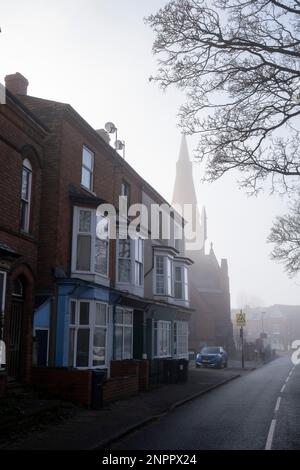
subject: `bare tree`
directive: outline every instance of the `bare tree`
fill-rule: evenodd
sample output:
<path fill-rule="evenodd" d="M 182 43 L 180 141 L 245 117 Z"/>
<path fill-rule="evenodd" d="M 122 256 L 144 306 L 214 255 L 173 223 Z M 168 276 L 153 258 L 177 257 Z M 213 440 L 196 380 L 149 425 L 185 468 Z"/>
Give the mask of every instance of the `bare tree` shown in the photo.
<path fill-rule="evenodd" d="M 268 237 L 268 241 L 275 244 L 274 248 L 271 255 L 274 260 L 282 262 L 284 265 L 286 270 L 291 277 L 300 271 L 300 203 L 298 199 L 294 204 L 287 215 L 277 217 L 271 230 L 270 236 Z"/>
<path fill-rule="evenodd" d="M 299 132 L 300 94 L 300 0 L 217 0 L 213 1 L 195 0 L 174 0 L 145 20 L 155 32 L 153 51 L 159 58 L 158 72 L 153 78 L 164 88 L 174 85 L 187 92 L 187 101 L 180 111 L 180 124 L 187 133 L 200 135 L 196 156 L 206 164 L 206 180 L 215 180 L 231 169 L 238 169 L 242 173 L 240 184 L 252 193 L 258 191 L 263 181 L 270 175 L 272 189 L 281 191 L 294 188 L 298 185 L 300 172 L 300 136 Z"/>

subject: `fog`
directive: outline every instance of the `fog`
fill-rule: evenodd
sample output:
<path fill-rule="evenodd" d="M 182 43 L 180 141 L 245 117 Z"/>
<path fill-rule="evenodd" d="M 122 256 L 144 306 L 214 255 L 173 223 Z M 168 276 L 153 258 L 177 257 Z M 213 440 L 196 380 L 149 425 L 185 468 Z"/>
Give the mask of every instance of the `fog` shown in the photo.
<path fill-rule="evenodd" d="M 175 89 L 164 93 L 147 79 L 156 70 L 156 61 L 151 52 L 153 34 L 143 21 L 143 17 L 155 11 L 167 2 L 159 0 L 117 0 L 110 2 L 102 0 L 87 0 L 42 2 L 35 0 L 6 2 L 1 5 L 1 29 L 0 40 L 1 68 L 0 79 L 3 84 L 4 75 L 18 71 L 29 79 L 29 94 L 70 103 L 94 128 L 101 128 L 106 121 L 112 121 L 117 125 L 120 138 L 126 141 L 126 160 L 167 199 L 171 200 L 181 136 L 177 116 L 178 109 L 185 96 Z M 201 184 L 202 168 L 195 162 L 194 177 L 199 206 L 206 205 L 208 220 L 208 239 L 213 242 L 217 258 L 228 258 L 231 289 L 232 306 L 240 307 L 247 303 L 253 306 L 278 303 L 299 304 L 300 281 L 296 278 L 289 279 L 281 266 L 270 260 L 269 255 L 271 248 L 266 242 L 274 216 L 286 212 L 288 199 L 266 193 L 251 199 L 237 187 L 237 174 L 230 174 L 214 184 Z M 196 137 L 188 137 L 191 159 L 197 143 Z"/>

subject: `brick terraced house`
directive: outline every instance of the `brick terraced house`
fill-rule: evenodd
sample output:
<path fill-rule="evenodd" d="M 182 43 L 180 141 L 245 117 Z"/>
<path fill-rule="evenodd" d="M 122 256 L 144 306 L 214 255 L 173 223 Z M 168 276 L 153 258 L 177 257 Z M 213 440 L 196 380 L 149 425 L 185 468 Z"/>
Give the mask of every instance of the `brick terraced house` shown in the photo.
<path fill-rule="evenodd" d="M 94 129 L 68 104 L 27 96 L 27 80 L 19 73 L 6 77 L 8 103 L 0 105 L 1 184 L 0 225 L 0 270 L 3 295 L 3 337 L 7 350 L 7 374 L 19 380 L 27 379 L 36 384 L 42 384 L 52 393 L 89 405 L 96 399 L 97 384 L 103 381 L 102 398 L 106 402 L 148 388 L 149 380 L 159 380 L 162 359 L 188 359 L 188 324 L 191 314 L 189 298 L 188 270 L 192 262 L 184 255 L 184 240 L 176 240 L 175 232 L 182 229 L 184 222 L 173 210 L 170 237 L 165 240 L 159 235 L 151 240 L 151 227 L 141 227 L 141 235 L 135 239 L 118 237 L 121 220 L 119 214 L 119 196 L 126 196 L 128 205 L 143 203 L 150 210 L 151 204 L 168 204 L 109 144 L 101 132 Z M 116 240 L 109 237 L 113 218 L 97 209 L 102 204 L 111 204 L 116 208 L 117 234 Z M 19 355 L 16 359 L 10 335 L 13 330 L 20 334 Z M 127 217 L 126 224 L 131 223 L 132 217 Z"/>

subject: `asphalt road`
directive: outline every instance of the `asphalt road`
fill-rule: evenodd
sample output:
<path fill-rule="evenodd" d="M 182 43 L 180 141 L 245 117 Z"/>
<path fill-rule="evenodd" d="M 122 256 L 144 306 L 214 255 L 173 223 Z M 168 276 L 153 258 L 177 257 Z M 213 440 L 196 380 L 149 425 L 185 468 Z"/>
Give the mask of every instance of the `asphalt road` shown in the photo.
<path fill-rule="evenodd" d="M 279 358 L 260 368 L 243 376 L 236 380 L 218 388 L 162 417 L 157 421 L 124 438 L 113 445 L 112 449 L 173 450 L 188 449 L 193 450 L 250 449 L 300 449 L 300 366 L 294 367 L 289 356 Z"/>

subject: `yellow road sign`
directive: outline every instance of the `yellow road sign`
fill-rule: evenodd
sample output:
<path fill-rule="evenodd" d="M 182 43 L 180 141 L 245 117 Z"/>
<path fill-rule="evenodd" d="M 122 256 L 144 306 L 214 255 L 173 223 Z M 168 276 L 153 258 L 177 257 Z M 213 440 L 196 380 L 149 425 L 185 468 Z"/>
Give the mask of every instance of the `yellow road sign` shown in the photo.
<path fill-rule="evenodd" d="M 246 322 L 246 314 L 241 311 L 240 312 L 236 314 L 236 322 L 237 326 L 245 326 Z"/>

